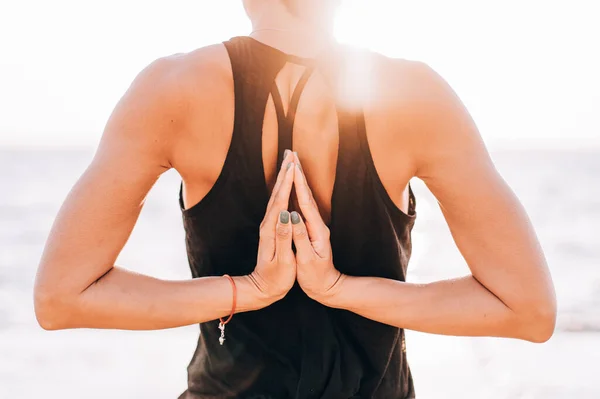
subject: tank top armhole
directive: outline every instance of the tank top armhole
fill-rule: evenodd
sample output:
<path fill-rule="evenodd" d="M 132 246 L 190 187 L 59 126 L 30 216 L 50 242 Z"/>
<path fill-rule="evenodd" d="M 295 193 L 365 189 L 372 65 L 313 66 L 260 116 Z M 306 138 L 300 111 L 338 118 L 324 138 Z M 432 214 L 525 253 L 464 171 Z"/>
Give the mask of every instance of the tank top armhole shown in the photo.
<path fill-rule="evenodd" d="M 416 210 L 417 202 L 416 197 L 412 188 L 412 186 L 410 180 L 408 184 L 409 194 L 409 200 L 408 215 L 412 215 L 416 216 Z"/>
<path fill-rule="evenodd" d="M 366 132 L 366 124 L 362 110 L 356 115 L 356 128 L 363 155 L 367 166 L 367 170 L 372 179 L 375 188 L 386 205 L 389 211 L 399 216 L 408 222 L 414 222 L 416 215 L 416 198 L 412 189 L 410 182 L 408 183 L 409 197 L 409 201 L 407 212 L 404 211 L 394 203 L 382 182 L 376 168 L 370 149 Z"/>
<path fill-rule="evenodd" d="M 234 90 L 234 100 L 233 104 L 234 110 L 232 133 L 230 142 L 225 159 L 218 176 L 213 185 L 201 200 L 186 209 L 183 196 L 183 181 L 181 181 L 179 191 L 179 206 L 183 216 L 192 216 L 197 215 L 218 192 L 228 179 L 232 168 L 234 154 L 238 145 L 239 137 L 239 129 L 240 95 L 240 82 L 237 80 L 236 67 L 234 60 L 235 58 L 232 53 L 235 49 L 235 42 L 232 40 L 222 42 L 227 54 L 230 64 L 232 75 Z"/>

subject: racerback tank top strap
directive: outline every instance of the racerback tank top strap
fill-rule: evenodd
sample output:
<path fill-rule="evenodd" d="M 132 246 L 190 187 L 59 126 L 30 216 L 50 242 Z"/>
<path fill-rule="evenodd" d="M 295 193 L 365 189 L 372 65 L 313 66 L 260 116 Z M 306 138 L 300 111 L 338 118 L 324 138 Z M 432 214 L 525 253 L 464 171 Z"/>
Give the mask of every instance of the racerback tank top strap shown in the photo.
<path fill-rule="evenodd" d="M 271 94 L 273 99 L 277 115 L 278 125 L 278 161 L 276 170 L 280 169 L 283 159 L 283 152 L 287 149 L 292 149 L 293 139 L 293 130 L 295 118 L 301 95 L 314 70 L 313 66 L 305 68 L 305 71 L 298 82 L 295 89 L 286 115 L 283 106 L 283 102 L 278 88 L 276 82 L 273 83 Z"/>
<path fill-rule="evenodd" d="M 235 37 L 224 43 L 229 55 L 233 74 L 235 103 L 233 135 L 227 157 L 224 172 L 238 179 L 248 193 L 247 199 L 255 217 L 264 217 L 265 206 L 270 195 L 266 186 L 262 147 L 262 137 L 265 111 L 271 95 L 276 110 L 278 133 L 277 171 L 281 166 L 285 149 L 292 149 L 294 124 L 296 114 L 303 91 L 316 69 L 326 69 L 323 61 L 326 51 L 314 58 L 304 58 L 282 52 L 250 37 Z M 287 63 L 301 65 L 306 68 L 295 86 L 286 114 L 283 101 L 276 82 L 277 76 Z"/>
<path fill-rule="evenodd" d="M 285 58 L 268 56 L 261 51 L 252 51 L 244 42 L 243 38 L 239 37 L 224 42 L 231 64 L 234 86 L 234 122 L 233 133 L 227 157 L 232 159 L 227 166 L 231 169 L 225 171 L 238 181 L 247 195 L 243 196 L 249 201 L 248 208 L 253 213 L 255 218 L 262 218 L 265 213 L 261 214 L 267 196 L 262 154 L 262 131 L 265 112 L 271 89 L 271 85 L 278 73 L 285 64 Z"/>

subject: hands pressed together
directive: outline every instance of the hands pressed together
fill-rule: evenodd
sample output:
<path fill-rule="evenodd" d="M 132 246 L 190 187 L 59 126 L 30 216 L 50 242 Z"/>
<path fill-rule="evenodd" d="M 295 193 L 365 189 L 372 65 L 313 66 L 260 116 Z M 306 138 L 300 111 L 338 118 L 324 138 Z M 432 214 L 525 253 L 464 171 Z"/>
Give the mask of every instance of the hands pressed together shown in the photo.
<path fill-rule="evenodd" d="M 260 228 L 260 236 L 256 268 L 249 276 L 260 292 L 272 302 L 282 299 L 297 280 L 299 285 L 308 296 L 317 301 L 323 302 L 337 292 L 345 276 L 336 269 L 333 263 L 329 231 L 321 216 L 300 164 L 297 154 L 286 149 L 281 169 L 279 173 Z M 294 187 L 300 209 L 305 219 L 297 212 L 289 212 L 288 208 L 292 187 Z M 296 255 L 292 249 L 292 241 L 296 246 Z"/>

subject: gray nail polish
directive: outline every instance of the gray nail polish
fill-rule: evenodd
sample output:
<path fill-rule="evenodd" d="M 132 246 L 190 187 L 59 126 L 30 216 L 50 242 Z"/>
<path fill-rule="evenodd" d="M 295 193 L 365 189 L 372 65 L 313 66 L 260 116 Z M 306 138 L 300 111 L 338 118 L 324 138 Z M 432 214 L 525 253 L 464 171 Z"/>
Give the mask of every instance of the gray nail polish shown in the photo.
<path fill-rule="evenodd" d="M 299 214 L 295 211 L 293 211 L 292 213 L 291 211 L 291 216 L 292 224 L 299 224 L 300 222 L 300 218 Z"/>
<path fill-rule="evenodd" d="M 286 170 L 287 170 L 295 163 L 291 162 L 289 163 L 288 163 L 287 167 L 286 165 Z"/>
<path fill-rule="evenodd" d="M 280 214 L 280 222 L 283 224 L 288 224 L 290 219 L 290 213 L 287 211 L 281 211 Z"/>

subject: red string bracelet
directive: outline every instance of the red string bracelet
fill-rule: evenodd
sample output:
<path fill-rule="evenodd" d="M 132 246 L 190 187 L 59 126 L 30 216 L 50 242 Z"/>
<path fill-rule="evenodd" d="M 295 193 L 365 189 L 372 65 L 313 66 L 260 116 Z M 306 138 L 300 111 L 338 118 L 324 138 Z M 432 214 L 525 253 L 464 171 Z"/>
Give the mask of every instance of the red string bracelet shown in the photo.
<path fill-rule="evenodd" d="M 228 318 L 225 320 L 222 318 L 218 319 L 220 320 L 219 327 L 218 327 L 221 331 L 221 335 L 219 339 L 220 345 L 223 345 L 225 340 L 225 325 L 230 322 L 234 314 L 236 309 L 237 299 L 237 288 L 235 283 L 232 277 L 226 274 L 222 277 L 226 277 L 230 282 L 232 286 L 233 292 L 233 302 L 231 312 Z"/>

